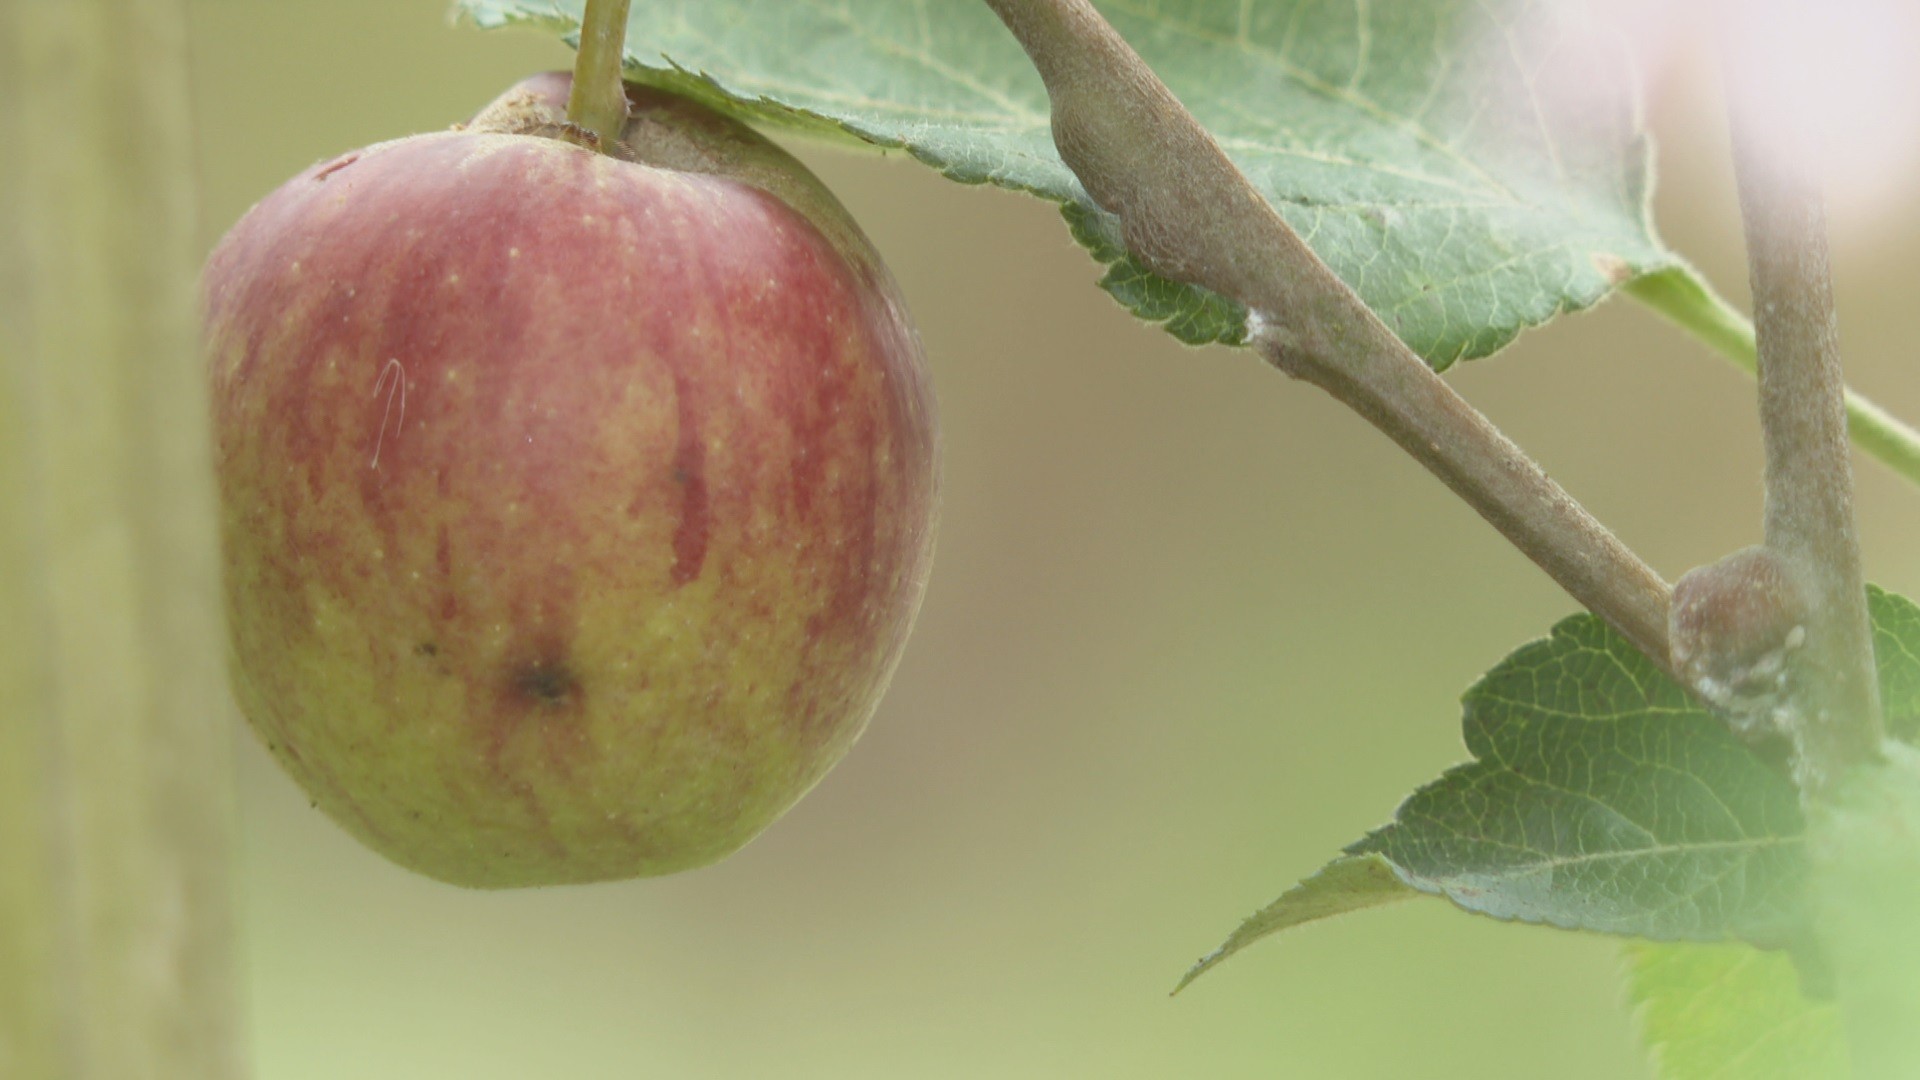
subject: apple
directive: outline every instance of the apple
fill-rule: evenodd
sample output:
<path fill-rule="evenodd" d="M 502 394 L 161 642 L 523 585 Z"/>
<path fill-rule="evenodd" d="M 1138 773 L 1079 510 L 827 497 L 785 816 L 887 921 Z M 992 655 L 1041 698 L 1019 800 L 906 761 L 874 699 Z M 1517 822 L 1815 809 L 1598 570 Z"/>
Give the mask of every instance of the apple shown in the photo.
<path fill-rule="evenodd" d="M 530 78 L 465 127 L 378 144 L 306 169 L 245 214 L 204 267 L 204 317 L 222 518 L 223 574 L 236 698 L 253 727 L 318 808 L 392 861 L 447 882 L 479 888 L 584 882 L 663 874 L 709 863 L 743 846 L 813 786 L 862 732 L 899 658 L 928 575 L 937 509 L 937 422 L 921 349 L 892 277 L 844 208 L 797 161 L 747 128 L 691 101 L 633 86 L 625 137 L 597 153 L 562 119 L 569 75 Z"/>

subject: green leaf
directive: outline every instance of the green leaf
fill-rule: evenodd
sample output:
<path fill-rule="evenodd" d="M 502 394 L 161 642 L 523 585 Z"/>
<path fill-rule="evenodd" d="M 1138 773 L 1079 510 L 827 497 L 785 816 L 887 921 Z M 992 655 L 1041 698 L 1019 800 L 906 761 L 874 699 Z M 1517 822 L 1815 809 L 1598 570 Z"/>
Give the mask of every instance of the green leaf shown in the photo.
<path fill-rule="evenodd" d="M 1072 236 L 1108 269 L 1098 285 L 1140 318 L 1159 323 L 1181 342 L 1196 346 L 1211 344 L 1242 345 L 1246 337 L 1246 314 L 1243 307 L 1209 290 L 1181 285 L 1154 274 L 1126 254 L 1117 219 L 1085 203 L 1070 202 L 1061 207 Z"/>
<path fill-rule="evenodd" d="M 1583 614 L 1562 621 L 1546 639 L 1523 646 L 1491 671 L 1464 695 L 1464 741 L 1477 760 L 1450 770 L 1406 799 L 1392 820 L 1238 928 L 1224 945 L 1189 972 L 1181 986 L 1261 937 L 1311 921 L 1406 895 L 1380 883 L 1366 890 L 1350 884 L 1360 857 L 1373 875 L 1384 865 L 1403 886 L 1491 917 L 1655 939 L 1745 940 L 1779 947 L 1799 940 L 1807 864 L 1796 789 L 1693 703 L 1680 687 L 1598 619 Z M 1920 604 L 1869 585 L 1868 596 L 1884 706 L 1896 732 L 1911 740 L 1920 712 Z M 1377 899 L 1340 906 L 1344 894 Z"/>
<path fill-rule="evenodd" d="M 1874 649 L 1881 687 L 1883 711 L 1890 735 L 1911 744 L 1920 738 L 1920 606 L 1903 597 L 1868 585 L 1869 605 L 1873 626 Z"/>
<path fill-rule="evenodd" d="M 1893 741 L 1884 748 L 1883 761 L 1849 771 L 1811 815 L 1808 844 L 1819 888 L 1819 942 L 1824 972 L 1830 969 L 1846 1021 L 1849 1050 L 1861 1078 L 1911 1078 L 1920 1073 L 1920 919 L 1915 918 L 1916 899 L 1920 899 L 1920 749 Z"/>
<path fill-rule="evenodd" d="M 1386 859 L 1373 855 L 1338 858 L 1281 895 L 1278 899 L 1245 920 L 1220 947 L 1194 964 L 1172 991 L 1177 993 L 1201 975 L 1260 938 L 1305 923 L 1418 896 L 1418 892 L 1403 882 Z"/>
<path fill-rule="evenodd" d="M 1467 747 L 1477 760 L 1450 770 L 1403 802 L 1394 820 L 1347 850 L 1385 855 L 1413 887 L 1445 896 L 1466 909 L 1499 918 L 1660 939 L 1716 940 L 1731 937 L 1776 944 L 1788 938 L 1802 908 L 1805 862 L 1797 792 L 1638 651 L 1594 616 L 1580 614 L 1557 625 L 1549 638 L 1520 648 L 1466 693 L 1463 726 Z"/>
<path fill-rule="evenodd" d="M 1496 351 L 1523 328 L 1598 301 L 1620 281 L 1676 263 L 1654 238 L 1648 219 L 1646 151 L 1626 48 L 1575 5 L 1482 0 L 1360 6 L 1300 0 L 1103 0 L 1097 6 L 1175 91 L 1282 215 L 1407 343 L 1437 368 Z M 1021 50 L 984 4 L 968 0 L 651 0 L 632 7 L 627 48 L 631 77 L 691 94 L 752 121 L 903 149 L 958 181 L 995 183 L 1063 203 L 1075 234 L 1112 267 L 1103 283 L 1121 302 L 1190 342 L 1243 340 L 1244 311 L 1219 297 L 1159 279 L 1120 254 L 1112 219 L 1092 205 L 1052 148 L 1045 91 Z M 520 24 L 575 34 L 584 0 L 457 0 L 456 10 L 481 27 Z"/>
<path fill-rule="evenodd" d="M 1851 1074 L 1837 1006 L 1810 999 L 1802 992 L 1799 973 L 1789 954 L 1733 943 L 1632 943 L 1627 946 L 1630 997 L 1638 1008 L 1643 1038 L 1653 1052 L 1661 1080 L 1841 1080 Z"/>

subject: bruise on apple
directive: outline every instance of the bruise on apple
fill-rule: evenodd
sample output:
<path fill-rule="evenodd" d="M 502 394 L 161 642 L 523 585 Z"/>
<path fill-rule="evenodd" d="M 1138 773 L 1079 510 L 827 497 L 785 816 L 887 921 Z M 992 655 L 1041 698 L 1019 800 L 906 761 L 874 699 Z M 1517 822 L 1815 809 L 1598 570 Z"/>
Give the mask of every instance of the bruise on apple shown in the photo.
<path fill-rule="evenodd" d="M 573 700 L 578 687 L 577 679 L 563 662 L 537 661 L 517 668 L 512 677 L 512 688 L 522 701 L 549 707 L 559 706 Z"/>
<path fill-rule="evenodd" d="M 237 224 L 207 263 L 204 294 L 236 692 L 247 716 L 322 809 L 391 859 L 445 880 L 477 887 L 586 881 L 662 873 L 710 862 L 746 843 L 819 779 L 859 734 L 891 674 L 923 590 L 935 522 L 937 449 L 931 395 L 916 340 L 889 275 L 825 189 L 765 140 L 692 104 L 637 90 L 641 121 L 668 127 L 705 166 L 691 170 L 619 160 L 549 138 L 471 129 L 395 140 L 316 166 L 272 194 Z M 741 177 L 793 175 L 770 187 Z"/>

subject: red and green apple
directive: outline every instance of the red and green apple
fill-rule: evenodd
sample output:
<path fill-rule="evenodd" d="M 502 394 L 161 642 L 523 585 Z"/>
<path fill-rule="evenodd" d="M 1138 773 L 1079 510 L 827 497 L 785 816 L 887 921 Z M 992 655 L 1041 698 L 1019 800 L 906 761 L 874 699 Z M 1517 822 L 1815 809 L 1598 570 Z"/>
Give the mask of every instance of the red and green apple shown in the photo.
<path fill-rule="evenodd" d="M 844 208 L 797 161 L 749 129 L 692 101 L 633 86 L 624 138 L 596 153 L 562 118 L 569 76 L 551 73 L 522 82 L 466 127 L 379 144 L 308 168 L 251 209 L 217 246 L 204 271 L 204 302 L 236 698 L 253 727 L 320 809 L 396 863 L 468 887 L 554 884 L 661 874 L 709 863 L 743 846 L 813 786 L 861 733 L 895 667 L 927 581 L 937 507 L 935 414 L 920 347 L 893 278 Z"/>

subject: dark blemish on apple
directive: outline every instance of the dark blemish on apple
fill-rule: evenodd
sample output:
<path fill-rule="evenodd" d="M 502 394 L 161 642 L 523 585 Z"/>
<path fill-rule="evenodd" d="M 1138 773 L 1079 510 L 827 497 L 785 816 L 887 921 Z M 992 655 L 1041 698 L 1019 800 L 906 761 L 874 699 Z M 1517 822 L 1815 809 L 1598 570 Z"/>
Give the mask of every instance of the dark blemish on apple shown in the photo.
<path fill-rule="evenodd" d="M 415 653 L 420 656 L 430 658 L 437 657 L 438 653 L 438 646 L 433 642 L 423 642 L 415 647 Z"/>
<path fill-rule="evenodd" d="M 316 182 L 323 182 L 332 174 L 344 169 L 358 161 L 360 157 L 360 153 L 352 153 L 340 158 L 318 170 L 312 179 Z"/>
<path fill-rule="evenodd" d="M 539 705 L 554 706 L 567 703 L 578 691 L 577 679 L 566 664 L 542 661 L 521 667 L 512 677 L 513 690 L 525 700 Z"/>

